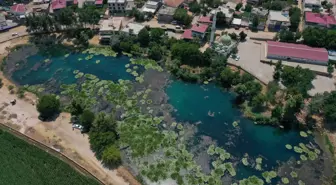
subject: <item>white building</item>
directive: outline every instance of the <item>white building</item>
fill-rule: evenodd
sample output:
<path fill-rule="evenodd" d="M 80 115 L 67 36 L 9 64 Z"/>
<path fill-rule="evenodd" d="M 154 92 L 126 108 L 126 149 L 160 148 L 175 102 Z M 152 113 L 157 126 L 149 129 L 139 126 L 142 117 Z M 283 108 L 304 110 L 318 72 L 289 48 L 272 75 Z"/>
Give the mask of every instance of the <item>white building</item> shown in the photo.
<path fill-rule="evenodd" d="M 151 13 L 153 14 L 158 10 L 160 3 L 156 1 L 147 1 L 143 7 L 142 8 L 142 12 L 147 13 Z"/>
<path fill-rule="evenodd" d="M 321 0 L 304 0 L 304 3 L 303 1 L 305 11 L 310 11 L 314 8 L 320 9 L 321 7 Z"/>
<path fill-rule="evenodd" d="M 127 34 L 131 35 L 135 35 L 137 36 L 141 30 L 145 28 L 145 26 L 141 24 L 137 23 L 130 23 L 126 25 L 121 31 Z"/>
<path fill-rule="evenodd" d="M 114 34 L 118 34 L 118 33 L 122 27 L 122 23 L 123 17 L 114 17 L 110 19 L 104 19 L 99 22 L 100 27 L 99 32 L 99 37 L 100 41 L 106 40 L 110 41 L 109 40 L 113 33 Z"/>
<path fill-rule="evenodd" d="M 288 11 L 269 11 L 268 20 L 268 28 L 269 30 L 278 31 L 284 28 L 286 28 L 290 26 L 290 21 Z"/>
<path fill-rule="evenodd" d="M 219 12 L 223 12 L 221 13 L 225 14 L 226 23 L 229 24 L 230 24 L 233 18 L 234 9 L 233 8 L 232 10 L 230 5 L 234 3 L 226 3 L 229 4 L 228 6 L 224 5 L 223 6 L 219 6 L 217 9 L 213 9 L 210 13 L 212 15 L 214 15 L 216 11 L 217 13 Z"/>
<path fill-rule="evenodd" d="M 111 13 L 125 12 L 126 11 L 131 10 L 136 7 L 135 6 L 134 0 L 108 0 L 108 6 Z"/>

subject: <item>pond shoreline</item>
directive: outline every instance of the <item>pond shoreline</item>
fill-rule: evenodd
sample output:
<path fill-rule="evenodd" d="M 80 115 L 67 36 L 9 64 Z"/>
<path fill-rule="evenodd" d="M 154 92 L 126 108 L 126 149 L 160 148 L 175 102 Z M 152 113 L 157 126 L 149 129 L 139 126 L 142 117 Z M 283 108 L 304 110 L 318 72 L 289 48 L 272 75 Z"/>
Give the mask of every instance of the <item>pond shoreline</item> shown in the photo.
<path fill-rule="evenodd" d="M 168 87 L 170 83 L 166 81 L 164 85 L 157 89 L 158 91 L 159 92 L 164 91 L 166 87 L 167 88 Z M 167 100 L 166 98 L 166 103 L 168 104 L 170 103 L 167 103 L 169 100 L 168 96 L 166 96 Z M 12 79 L 7 79 L 5 76 L 6 79 L 10 81 Z M 159 96 L 158 98 L 161 99 L 163 98 Z M 273 126 L 271 125 L 265 125 L 266 126 Z M 18 86 L 18 84 L 15 85 Z M 261 125 L 261 126 L 265 126 L 263 125 Z M 232 91 L 227 91 L 230 92 Z M 162 112 L 162 109 L 161 110 Z"/>

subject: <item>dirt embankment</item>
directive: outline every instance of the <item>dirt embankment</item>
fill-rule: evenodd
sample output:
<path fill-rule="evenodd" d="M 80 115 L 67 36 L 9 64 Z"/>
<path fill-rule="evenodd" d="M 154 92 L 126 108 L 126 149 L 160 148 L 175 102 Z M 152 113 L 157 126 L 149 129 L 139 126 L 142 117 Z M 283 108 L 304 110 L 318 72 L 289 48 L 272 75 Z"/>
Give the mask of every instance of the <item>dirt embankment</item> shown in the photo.
<path fill-rule="evenodd" d="M 28 93 L 26 91 L 24 99 L 18 99 L 16 94 L 11 94 L 8 88 L 11 85 L 16 86 L 4 76 L 2 72 L 0 72 L 0 78 L 2 78 L 3 86 L 0 90 L 0 123 L 5 124 L 36 140 L 41 142 L 50 147 L 58 150 L 68 157 L 82 166 L 107 185 L 139 185 L 135 178 L 124 168 L 120 168 L 117 170 L 111 170 L 104 167 L 96 158 L 90 147 L 88 136 L 80 133 L 78 130 L 73 130 L 70 121 L 70 114 L 62 112 L 56 120 L 49 122 L 43 122 L 38 119 L 38 113 L 36 110 L 35 106 L 37 98 L 34 94 Z M 9 52 L 11 47 L 20 44 L 24 44 L 28 42 L 28 37 L 23 37 L 0 44 L 0 62 Z M 16 105 L 11 105 L 10 100 L 17 99 Z"/>

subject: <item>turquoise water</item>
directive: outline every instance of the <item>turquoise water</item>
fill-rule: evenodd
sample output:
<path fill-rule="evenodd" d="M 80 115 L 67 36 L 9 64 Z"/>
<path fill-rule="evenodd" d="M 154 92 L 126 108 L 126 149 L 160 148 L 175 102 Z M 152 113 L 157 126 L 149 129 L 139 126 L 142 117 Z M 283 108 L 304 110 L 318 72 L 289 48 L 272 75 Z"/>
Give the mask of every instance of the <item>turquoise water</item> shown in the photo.
<path fill-rule="evenodd" d="M 218 145 L 225 149 L 239 160 L 243 157 L 247 152 L 250 158 L 255 158 L 259 156 L 263 157 L 263 170 L 269 170 L 278 166 L 276 161 L 285 162 L 292 156 L 296 156 L 294 152 L 286 149 L 284 144 L 298 145 L 299 141 L 306 143 L 308 139 L 303 139 L 297 132 L 293 131 L 285 132 L 273 127 L 256 125 L 251 121 L 242 117 L 242 113 L 238 109 L 233 106 L 234 95 L 228 92 L 224 92 L 213 84 L 206 85 L 192 84 L 186 83 L 179 81 L 173 81 L 166 91 L 169 97 L 169 102 L 176 110 L 174 115 L 178 121 L 193 123 L 201 122 L 197 127 L 198 129 L 197 136 L 206 135 L 217 141 Z M 254 169 L 240 165 L 237 169 L 237 178 L 241 178 L 260 173 Z M 239 120 L 239 127 L 233 127 L 232 123 Z M 209 116 L 209 111 L 214 116 Z"/>
<path fill-rule="evenodd" d="M 21 85 L 31 85 L 42 84 L 46 82 L 51 79 L 57 79 L 55 80 L 64 84 L 68 84 L 75 83 L 77 79 L 73 73 L 74 70 L 79 70 L 80 72 L 94 74 L 99 78 L 105 80 L 111 80 L 116 81 L 119 79 L 133 79 L 132 75 L 126 72 L 125 65 L 129 63 L 129 58 L 125 56 L 115 57 L 106 57 L 102 55 L 93 56 L 93 58 L 89 60 L 84 59 L 89 55 L 78 53 L 72 53 L 68 57 L 62 56 L 49 58 L 45 56 L 38 54 L 31 56 L 27 58 L 27 62 L 20 69 L 16 71 L 12 74 L 12 79 Z M 46 59 L 50 59 L 50 62 L 45 62 Z M 95 61 L 100 60 L 98 64 Z M 77 60 L 81 58 L 81 61 Z"/>
<path fill-rule="evenodd" d="M 219 88 L 212 84 L 204 85 L 185 83 L 174 79 L 168 88 L 167 86 L 166 92 L 170 98 L 169 103 L 178 111 L 173 113 L 177 121 L 194 123 L 199 122 L 197 136 L 206 135 L 217 141 L 218 144 L 224 148 L 238 160 L 242 158 L 245 153 L 248 153 L 250 158 L 263 157 L 263 170 L 270 170 L 278 166 L 277 161 L 286 162 L 291 156 L 295 156 L 295 153 L 286 149 L 284 144 L 298 145 L 299 142 L 307 142 L 296 132 L 283 132 L 272 127 L 256 125 L 248 119 L 243 118 L 241 113 L 238 108 L 233 107 L 232 102 L 234 98 L 234 94 L 227 92 L 223 92 Z M 26 63 L 20 65 L 20 69 L 15 71 L 11 76 L 14 81 L 22 85 L 30 85 L 43 84 L 54 78 L 58 82 L 64 84 L 75 83 L 77 80 L 72 72 L 75 70 L 95 75 L 99 78 L 104 80 L 133 79 L 134 77 L 126 71 L 125 65 L 129 63 L 129 58 L 125 56 L 117 57 L 106 57 L 101 55 L 95 56 L 89 60 L 85 60 L 88 54 L 73 53 L 67 57 L 61 56 L 48 58 L 48 57 L 38 54 L 28 57 Z M 240 179 L 254 174 L 259 175 L 262 173 L 249 167 L 244 167 L 242 164 L 237 167 L 237 178 Z M 239 121 L 239 127 L 236 128 L 231 125 L 235 121 Z M 46 59 L 50 59 L 50 62 L 45 62 Z M 100 59 L 99 65 L 95 62 Z M 79 62 L 79 58 L 84 59 Z M 215 115 L 212 117 L 208 113 Z"/>

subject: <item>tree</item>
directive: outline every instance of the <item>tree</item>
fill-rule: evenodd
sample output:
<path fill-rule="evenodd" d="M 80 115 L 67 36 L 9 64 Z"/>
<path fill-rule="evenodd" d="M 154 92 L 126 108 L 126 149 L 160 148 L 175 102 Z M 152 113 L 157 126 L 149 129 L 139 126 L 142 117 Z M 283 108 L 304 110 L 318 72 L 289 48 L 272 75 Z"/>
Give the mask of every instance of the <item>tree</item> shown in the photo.
<path fill-rule="evenodd" d="M 234 47 L 231 52 L 233 53 L 231 54 L 237 54 L 238 52 L 238 48 L 236 47 Z"/>
<path fill-rule="evenodd" d="M 237 36 L 238 37 L 236 33 L 234 32 L 227 34 L 232 38 L 230 39 L 237 40 Z"/>
<path fill-rule="evenodd" d="M 306 93 L 313 87 L 312 82 L 313 79 L 315 79 L 315 75 L 312 71 L 308 69 L 304 69 L 299 66 L 295 67 L 284 66 L 281 74 L 281 78 L 282 84 L 286 86 L 289 90 L 294 89 L 298 91 L 305 97 L 309 94 Z"/>
<path fill-rule="evenodd" d="M 244 41 L 246 39 L 247 35 L 247 34 L 243 32 L 245 31 L 241 31 L 239 34 L 241 42 L 242 41 Z"/>
<path fill-rule="evenodd" d="M 74 99 L 73 99 L 68 107 L 68 111 L 72 114 L 71 115 L 77 116 L 83 113 L 84 109 L 82 106 L 83 106 L 83 105 L 80 100 Z"/>
<path fill-rule="evenodd" d="M 281 76 L 282 70 L 282 61 L 280 60 L 276 63 L 275 68 L 275 70 L 273 75 L 273 79 L 276 81 L 279 81 Z"/>
<path fill-rule="evenodd" d="M 279 38 L 281 42 L 288 42 L 292 43 L 296 41 L 295 38 L 295 36 L 293 32 L 288 30 L 281 30 L 279 33 Z"/>
<path fill-rule="evenodd" d="M 183 42 L 178 42 L 172 45 L 171 51 L 172 57 L 175 59 L 179 59 L 181 62 L 181 64 L 184 64 L 192 66 L 206 66 L 210 65 L 210 59 L 203 57 L 203 55 L 199 50 L 199 46 L 195 44 L 191 43 Z"/>
<path fill-rule="evenodd" d="M 190 25 L 191 21 L 192 21 L 192 17 L 188 15 L 188 14 L 187 10 L 186 10 L 182 8 L 178 8 L 177 10 L 176 8 L 175 14 L 174 12 L 173 18 L 178 21 L 183 23 L 183 24 L 187 26 Z"/>
<path fill-rule="evenodd" d="M 251 105 L 256 109 L 264 108 L 262 107 L 265 106 L 266 100 L 265 94 L 264 96 L 262 93 L 261 93 L 253 97 L 251 101 Z"/>
<path fill-rule="evenodd" d="M 320 8 L 315 8 L 315 6 L 312 10 L 313 13 L 320 13 L 321 12 Z"/>
<path fill-rule="evenodd" d="M 110 167 L 115 167 L 121 164 L 121 156 L 119 148 L 118 148 L 114 145 L 110 145 L 103 151 L 102 156 L 102 160 L 104 164 Z"/>
<path fill-rule="evenodd" d="M 238 11 L 242 8 L 243 4 L 241 2 L 237 4 L 235 8 L 236 11 Z"/>
<path fill-rule="evenodd" d="M 325 6 L 328 12 L 331 12 L 329 11 L 333 8 L 333 4 L 330 2 L 328 2 Z"/>
<path fill-rule="evenodd" d="M 160 28 L 152 28 L 150 31 L 150 37 L 151 41 L 155 42 L 159 42 L 164 34 L 166 32 L 162 29 Z"/>
<path fill-rule="evenodd" d="M 325 99 L 323 109 L 325 119 L 326 123 L 329 128 L 329 129 L 334 130 L 336 129 L 336 123 L 335 125 L 336 119 L 336 91 L 332 91 Z"/>
<path fill-rule="evenodd" d="M 95 117 L 94 113 L 89 110 L 84 110 L 82 114 L 80 116 L 80 122 L 83 127 L 84 127 L 83 132 L 87 132 L 91 130 L 90 129 L 95 118 Z"/>
<path fill-rule="evenodd" d="M 247 12 L 251 12 L 252 8 L 253 7 L 249 4 L 246 4 L 245 7 L 244 11 Z"/>
<path fill-rule="evenodd" d="M 243 73 L 245 74 L 241 75 L 240 79 L 240 83 L 244 83 L 242 84 L 249 82 L 249 81 L 253 81 L 254 79 L 254 78 L 251 74 L 247 73 Z"/>
<path fill-rule="evenodd" d="M 296 7 L 292 7 L 291 9 L 290 7 L 289 14 L 290 18 L 291 28 L 292 31 L 296 31 L 297 30 L 301 20 L 301 12 L 300 8 Z"/>
<path fill-rule="evenodd" d="M 162 59 L 162 53 L 161 49 L 159 45 L 155 45 L 151 47 L 148 54 L 148 57 L 151 59 L 158 61 Z"/>
<path fill-rule="evenodd" d="M 253 29 L 257 29 L 257 28 L 259 24 L 259 20 L 258 16 L 254 16 L 252 21 L 252 25 Z"/>
<path fill-rule="evenodd" d="M 138 35 L 138 39 L 141 45 L 144 46 L 148 46 L 150 39 L 149 33 L 148 32 L 146 28 L 145 28 L 141 30 Z"/>
<path fill-rule="evenodd" d="M 280 105 L 276 105 L 274 109 L 272 111 L 271 117 L 277 119 L 279 121 L 283 120 L 282 119 L 283 109 Z"/>
<path fill-rule="evenodd" d="M 216 25 L 221 26 L 223 26 L 227 24 L 226 19 L 226 17 L 224 13 L 220 11 L 217 13 L 216 21 Z"/>
<path fill-rule="evenodd" d="M 89 134 L 89 138 L 90 146 L 93 151 L 99 160 L 100 159 L 102 158 L 103 151 L 110 145 L 115 143 L 117 138 L 114 132 L 94 132 L 90 131 Z"/>
<path fill-rule="evenodd" d="M 225 67 L 223 71 L 221 71 L 220 76 L 220 80 L 219 78 L 221 85 L 225 88 L 229 88 L 234 85 L 238 84 L 239 80 L 240 80 L 240 76 L 239 72 L 233 72 L 230 68 L 226 67 Z"/>
<path fill-rule="evenodd" d="M 328 63 L 328 67 L 327 70 L 330 76 L 332 76 L 332 74 L 334 71 L 334 66 L 330 63 Z"/>
<path fill-rule="evenodd" d="M 40 98 L 39 99 L 37 105 L 37 109 L 40 114 L 40 117 L 43 119 L 49 119 L 53 116 L 60 111 L 60 102 L 58 98 L 54 95 L 44 95 Z"/>
<path fill-rule="evenodd" d="M 193 2 L 189 4 L 189 9 L 192 13 L 199 14 L 201 11 L 201 7 L 197 1 L 193 1 Z"/>

